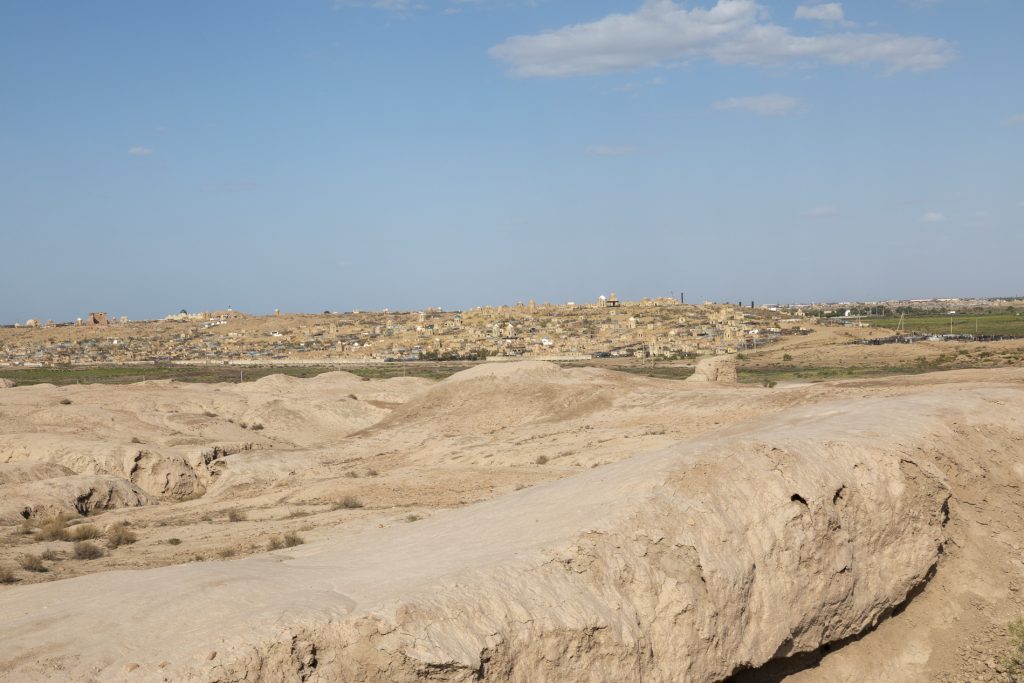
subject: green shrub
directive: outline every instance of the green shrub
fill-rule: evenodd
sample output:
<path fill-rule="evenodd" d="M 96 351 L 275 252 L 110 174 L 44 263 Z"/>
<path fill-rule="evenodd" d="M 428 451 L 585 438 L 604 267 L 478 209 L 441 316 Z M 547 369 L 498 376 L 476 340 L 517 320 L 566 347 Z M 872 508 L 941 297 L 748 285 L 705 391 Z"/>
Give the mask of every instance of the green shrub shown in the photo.
<path fill-rule="evenodd" d="M 1014 683 L 1021 683 L 1024 679 L 1024 616 L 1013 621 L 1008 624 L 1008 630 L 1010 635 L 1011 651 L 1004 659 L 1003 664 L 1005 670 L 1010 680 Z"/>

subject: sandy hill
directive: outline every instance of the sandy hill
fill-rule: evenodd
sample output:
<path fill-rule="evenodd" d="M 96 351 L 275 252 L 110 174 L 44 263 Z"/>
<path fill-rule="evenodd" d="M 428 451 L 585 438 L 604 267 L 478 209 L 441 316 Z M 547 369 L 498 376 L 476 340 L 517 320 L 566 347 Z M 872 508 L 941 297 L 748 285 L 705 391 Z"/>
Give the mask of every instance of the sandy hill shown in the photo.
<path fill-rule="evenodd" d="M 341 372 L 309 381 L 275 377 L 240 386 L 151 383 L 121 387 L 21 387 L 0 391 L 0 491 L 5 502 L 0 568 L 13 568 L 16 584 L 0 586 L 0 680 L 498 680 L 791 681 L 998 681 L 994 667 L 1006 645 L 1005 623 L 1024 610 L 1019 593 L 1024 577 L 1017 550 L 1024 541 L 1019 489 L 1024 479 L 1024 370 L 971 371 L 775 388 L 679 382 L 530 363 L 481 366 L 438 383 L 415 380 L 364 381 Z M 75 560 L 68 540 L 42 540 L 36 526 L 57 509 L 102 532 L 126 521 L 139 539 L 92 560 Z M 18 570 L 18 557 L 49 550 L 44 573 Z M 267 542 L 290 534 L 304 544 L 267 554 Z M 185 496 L 174 487 L 191 477 L 195 483 Z M 240 424 L 267 415 L 262 430 Z"/>

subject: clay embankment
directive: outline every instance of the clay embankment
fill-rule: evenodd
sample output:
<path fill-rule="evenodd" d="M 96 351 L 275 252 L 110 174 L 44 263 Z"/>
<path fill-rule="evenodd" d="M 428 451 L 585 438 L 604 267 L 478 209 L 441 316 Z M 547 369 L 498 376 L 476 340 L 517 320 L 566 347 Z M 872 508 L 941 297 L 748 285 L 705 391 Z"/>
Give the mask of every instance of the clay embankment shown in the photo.
<path fill-rule="evenodd" d="M 1024 390 L 1005 387 L 937 388 L 921 395 L 839 402 L 795 409 L 731 430 L 728 436 L 683 444 L 421 521 L 239 561 L 103 574 L 0 592 L 1 673 L 10 680 L 416 680 L 571 680 L 720 681 L 735 672 L 848 638 L 870 628 L 926 581 L 941 555 L 949 491 L 932 458 L 951 458 L 951 422 L 968 422 L 974 414 L 1009 425 L 1024 406 Z M 1022 435 L 1009 428 L 988 441 L 987 447 L 1009 447 Z"/>

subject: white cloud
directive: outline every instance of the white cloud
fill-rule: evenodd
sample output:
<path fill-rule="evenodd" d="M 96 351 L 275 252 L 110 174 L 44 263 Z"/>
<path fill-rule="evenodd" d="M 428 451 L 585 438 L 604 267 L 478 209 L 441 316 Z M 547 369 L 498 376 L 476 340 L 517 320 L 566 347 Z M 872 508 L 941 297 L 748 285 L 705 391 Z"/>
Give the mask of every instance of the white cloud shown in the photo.
<path fill-rule="evenodd" d="M 804 212 L 804 216 L 813 218 L 833 216 L 839 213 L 838 209 L 829 205 L 823 205 L 821 206 L 814 207 Z"/>
<path fill-rule="evenodd" d="M 942 67 L 955 57 L 951 43 L 941 39 L 884 34 L 848 32 L 809 36 L 794 35 L 789 29 L 766 20 L 766 11 L 756 0 L 719 0 L 710 8 L 685 9 L 671 0 L 647 0 L 636 12 L 629 14 L 612 14 L 593 22 L 573 25 L 540 34 L 514 36 L 489 49 L 491 56 L 509 65 L 512 74 L 525 77 L 554 77 L 604 73 L 678 63 L 693 58 L 709 58 L 724 64 L 777 65 L 788 63 L 881 64 L 889 71 L 908 70 L 917 71 Z"/>
<path fill-rule="evenodd" d="M 758 96 L 737 97 L 719 101 L 714 103 L 714 108 L 721 110 L 743 110 L 766 116 L 781 116 L 791 113 L 796 110 L 800 103 L 799 99 L 779 94 L 770 94 Z"/>
<path fill-rule="evenodd" d="M 141 146 L 136 146 L 128 149 L 128 154 L 134 156 L 150 156 L 154 151 L 150 148 Z"/>
<path fill-rule="evenodd" d="M 946 222 L 947 218 L 943 213 L 935 211 L 930 211 L 923 214 L 920 220 L 924 223 L 932 223 L 930 224 Z"/>
<path fill-rule="evenodd" d="M 415 9 L 422 9 L 422 6 L 413 0 L 335 0 L 335 7 L 341 8 L 348 7 L 367 7 L 397 12 L 406 12 Z"/>
<path fill-rule="evenodd" d="M 638 151 L 637 147 L 629 145 L 623 145 L 619 146 L 593 146 L 587 147 L 584 151 L 587 156 L 611 157 L 622 157 L 635 155 Z"/>
<path fill-rule="evenodd" d="M 827 22 L 844 24 L 846 23 L 843 9 L 841 3 L 835 2 L 812 5 L 801 5 L 797 7 L 795 14 L 795 19 L 813 20 Z"/>

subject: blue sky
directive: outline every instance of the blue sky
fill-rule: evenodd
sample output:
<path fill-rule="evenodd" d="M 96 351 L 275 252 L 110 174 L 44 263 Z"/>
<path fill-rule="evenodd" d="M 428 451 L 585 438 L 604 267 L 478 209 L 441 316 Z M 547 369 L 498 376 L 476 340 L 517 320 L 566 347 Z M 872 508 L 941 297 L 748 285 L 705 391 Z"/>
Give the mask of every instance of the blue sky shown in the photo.
<path fill-rule="evenodd" d="M 0 13 L 0 323 L 37 318 L 66 320 L 96 309 L 137 318 L 229 306 L 252 312 L 477 306 L 525 300 L 584 301 L 612 291 L 625 298 L 687 292 L 688 300 L 794 301 L 1024 294 L 1024 86 L 1024 4 L 1016 0 L 865 0 L 843 3 L 754 0 L 632 1 L 508 0 L 80 1 L 4 0 Z"/>

